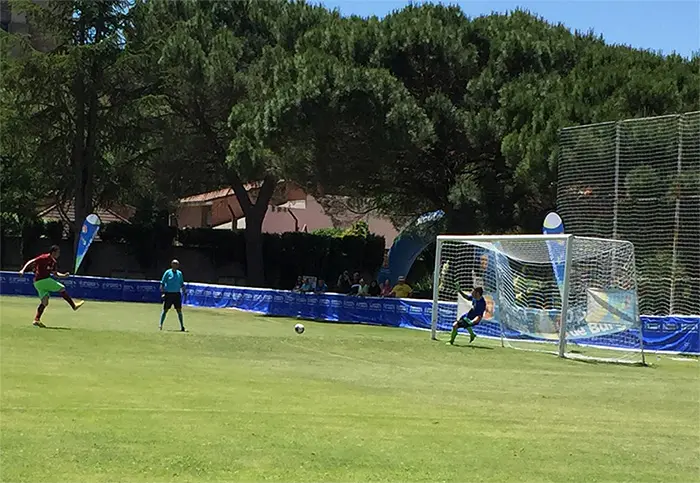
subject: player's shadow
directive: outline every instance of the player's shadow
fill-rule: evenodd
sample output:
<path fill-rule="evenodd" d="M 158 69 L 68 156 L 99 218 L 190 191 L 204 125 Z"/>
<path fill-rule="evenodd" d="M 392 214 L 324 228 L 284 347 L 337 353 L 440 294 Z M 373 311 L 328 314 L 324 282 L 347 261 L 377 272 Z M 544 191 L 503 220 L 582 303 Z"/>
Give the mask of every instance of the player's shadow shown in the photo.
<path fill-rule="evenodd" d="M 463 344 L 456 343 L 452 346 L 466 349 L 479 350 L 493 350 L 493 348 L 491 347 L 486 347 L 477 345 Z"/>
<path fill-rule="evenodd" d="M 51 330 L 72 330 L 72 329 L 67 327 L 51 326 L 46 326 L 43 328 Z"/>

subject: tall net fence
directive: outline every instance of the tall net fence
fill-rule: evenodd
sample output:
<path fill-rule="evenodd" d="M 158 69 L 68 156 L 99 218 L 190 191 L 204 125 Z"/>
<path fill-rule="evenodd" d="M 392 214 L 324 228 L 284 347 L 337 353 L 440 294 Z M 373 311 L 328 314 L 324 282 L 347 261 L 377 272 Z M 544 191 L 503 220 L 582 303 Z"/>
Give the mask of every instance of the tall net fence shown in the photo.
<path fill-rule="evenodd" d="M 564 220 L 566 232 L 576 235 L 629 240 L 634 244 L 637 264 L 640 313 L 647 315 L 700 315 L 700 111 L 685 114 L 597 124 L 563 129 L 560 133 L 560 146 L 557 203 L 559 213 Z"/>

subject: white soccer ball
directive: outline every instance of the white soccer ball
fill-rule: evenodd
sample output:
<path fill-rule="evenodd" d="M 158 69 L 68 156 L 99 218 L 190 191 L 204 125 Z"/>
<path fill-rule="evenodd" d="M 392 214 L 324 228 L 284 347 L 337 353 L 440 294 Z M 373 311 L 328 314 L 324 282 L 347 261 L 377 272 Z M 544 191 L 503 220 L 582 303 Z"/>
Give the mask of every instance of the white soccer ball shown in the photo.
<path fill-rule="evenodd" d="M 302 334 L 305 330 L 305 328 L 303 324 L 297 323 L 294 328 L 294 329 L 298 334 Z"/>

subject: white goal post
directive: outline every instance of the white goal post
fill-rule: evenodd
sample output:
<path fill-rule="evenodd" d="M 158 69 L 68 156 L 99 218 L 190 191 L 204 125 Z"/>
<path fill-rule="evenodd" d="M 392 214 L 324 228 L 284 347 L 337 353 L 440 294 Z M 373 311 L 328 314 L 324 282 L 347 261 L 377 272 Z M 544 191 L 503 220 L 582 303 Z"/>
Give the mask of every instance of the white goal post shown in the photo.
<path fill-rule="evenodd" d="M 482 286 L 487 307 L 483 320 L 476 329 L 478 335 L 499 338 L 503 346 L 531 350 L 555 352 L 562 357 L 644 363 L 643 342 L 638 306 L 636 269 L 633 244 L 627 241 L 568 235 L 447 235 L 437 237 L 432 307 L 431 338 L 437 339 L 438 331 L 450 331 L 454 321 L 471 308 L 471 303 L 459 294 L 459 289 L 465 291 Z"/>

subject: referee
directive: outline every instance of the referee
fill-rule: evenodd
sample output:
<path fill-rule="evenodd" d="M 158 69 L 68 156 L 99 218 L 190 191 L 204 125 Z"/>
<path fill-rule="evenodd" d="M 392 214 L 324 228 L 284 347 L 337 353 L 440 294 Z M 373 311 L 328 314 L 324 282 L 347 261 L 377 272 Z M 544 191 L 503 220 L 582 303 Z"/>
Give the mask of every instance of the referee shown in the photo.
<path fill-rule="evenodd" d="M 167 313 L 170 308 L 174 307 L 178 315 L 181 331 L 185 333 L 182 310 L 182 295 L 184 291 L 184 279 L 182 273 L 179 269 L 180 264 L 178 260 L 174 259 L 171 263 L 171 268 L 165 271 L 161 280 L 160 289 L 162 294 L 163 308 L 160 319 L 159 330 L 162 330 Z"/>

